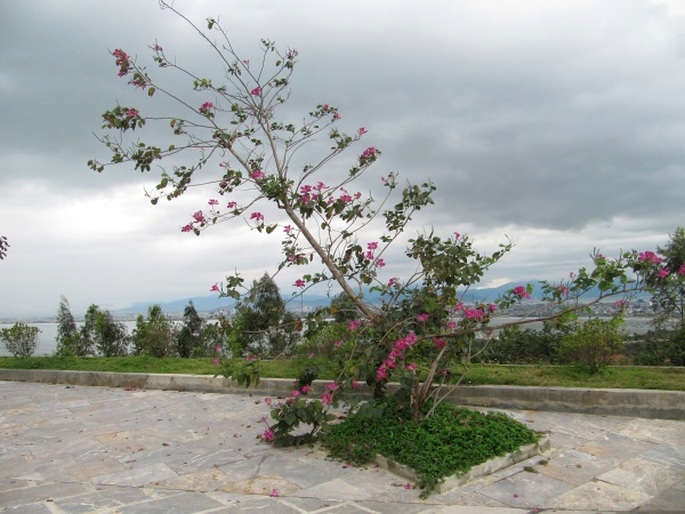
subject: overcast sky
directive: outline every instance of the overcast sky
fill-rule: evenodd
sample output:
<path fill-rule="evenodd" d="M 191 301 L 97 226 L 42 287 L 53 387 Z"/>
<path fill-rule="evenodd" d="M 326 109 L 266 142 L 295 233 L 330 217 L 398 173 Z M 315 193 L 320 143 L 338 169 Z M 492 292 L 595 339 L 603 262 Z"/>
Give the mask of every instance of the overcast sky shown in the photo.
<path fill-rule="evenodd" d="M 342 129 L 368 128 L 365 142 L 384 151 L 371 172 L 380 176 L 396 170 L 402 181 L 432 179 L 438 187 L 435 207 L 419 219 L 446 237 L 454 231 L 469 234 L 478 249 L 489 252 L 509 236 L 516 248 L 485 277 L 482 286 L 529 279 L 559 279 L 588 262 L 594 247 L 611 257 L 623 249 L 652 249 L 667 242 L 669 233 L 685 223 L 685 10 L 679 0 L 426 1 L 176 0 L 175 6 L 201 25 L 206 17 L 219 17 L 243 57 L 256 59 L 261 37 L 300 51 L 288 113 L 306 114 L 314 105 L 327 102 L 340 108 Z M 3 3 L 0 19 L 0 229 L 12 245 L 6 259 L 0 262 L 0 317 L 55 314 L 61 293 L 69 299 L 74 314 L 82 314 L 91 302 L 112 310 L 142 301 L 167 301 L 208 294 L 210 286 L 237 268 L 248 281 L 274 270 L 278 261 L 279 239 L 258 234 L 239 223 L 220 225 L 198 237 L 180 232 L 192 212 L 206 207 L 207 193 L 152 206 L 143 191 L 156 179 L 123 165 L 98 174 L 87 168 L 87 159 L 108 157 L 92 133 L 100 133 L 101 113 L 119 103 L 137 106 L 144 113 L 154 102 L 119 79 L 110 51 L 120 48 L 147 64 L 155 40 L 180 63 L 206 76 L 221 76 L 221 70 L 196 34 L 169 11 L 162 11 L 155 0 L 24 1 Z M 290 292 L 294 274 L 285 274 L 280 283 L 283 292 Z M 386 275 L 396 276 L 400 263 L 388 263 Z M 165 81 L 151 62 L 150 71 Z"/>

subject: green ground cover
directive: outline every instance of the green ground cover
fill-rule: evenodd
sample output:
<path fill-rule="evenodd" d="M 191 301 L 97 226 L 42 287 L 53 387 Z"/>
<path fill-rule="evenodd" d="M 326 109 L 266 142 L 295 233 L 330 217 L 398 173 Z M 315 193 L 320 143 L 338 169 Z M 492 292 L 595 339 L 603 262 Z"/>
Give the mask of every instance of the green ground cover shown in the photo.
<path fill-rule="evenodd" d="M 598 374 L 590 374 L 574 366 L 471 364 L 466 370 L 462 385 L 514 385 L 551 387 L 634 388 L 640 389 L 685 390 L 685 367 L 611 366 Z M 39 369 L 155 373 L 201 374 L 214 375 L 218 370 L 208 358 L 193 359 L 144 357 L 134 356 L 106 358 L 95 357 L 87 358 L 59 357 L 48 356 L 23 358 L 0 357 L 0 368 L 23 369 Z M 262 377 L 279 378 L 296 378 L 313 362 L 307 359 L 288 359 L 282 360 L 263 361 Z M 333 379 L 333 370 L 326 370 L 326 363 L 319 361 L 314 363 L 320 366 L 322 371 L 320 379 Z M 462 370 L 454 369 L 455 376 L 459 376 Z"/>

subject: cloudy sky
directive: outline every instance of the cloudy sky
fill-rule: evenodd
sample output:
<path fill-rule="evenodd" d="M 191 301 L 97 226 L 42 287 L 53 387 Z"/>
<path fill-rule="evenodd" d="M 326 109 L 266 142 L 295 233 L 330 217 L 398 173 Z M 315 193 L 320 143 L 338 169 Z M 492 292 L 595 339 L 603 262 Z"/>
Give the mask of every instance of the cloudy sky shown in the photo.
<path fill-rule="evenodd" d="M 482 285 L 529 279 L 560 279 L 587 262 L 594 247 L 611 256 L 621 249 L 648 249 L 666 243 L 669 233 L 685 222 L 685 8 L 678 0 L 426 1 L 178 0 L 173 5 L 202 26 L 205 17 L 219 17 L 242 56 L 256 60 L 261 37 L 300 51 L 287 115 L 303 116 L 316 104 L 327 102 L 340 108 L 342 129 L 367 128 L 365 142 L 384 151 L 372 172 L 379 176 L 395 170 L 402 181 L 432 179 L 438 187 L 435 207 L 416 220 L 446 236 L 456 231 L 469 234 L 480 250 L 489 251 L 510 236 L 516 248 L 488 274 Z M 167 301 L 208 294 L 210 286 L 236 268 L 250 281 L 275 268 L 280 240 L 258 234 L 239 223 L 220 225 L 198 237 L 180 232 L 192 212 L 206 206 L 207 192 L 152 206 L 143 192 L 156 178 L 123 165 L 98 174 L 87 168 L 87 159 L 108 157 L 93 133 L 100 133 L 101 113 L 120 102 L 145 112 L 160 106 L 119 78 L 110 51 L 120 47 L 151 69 L 162 83 L 166 78 L 151 64 L 149 46 L 157 42 L 179 63 L 202 75 L 221 77 L 221 69 L 197 35 L 169 11 L 162 11 L 155 0 L 24 1 L 4 3 L 0 21 L 0 231 L 12 244 L 7 258 L 0 262 L 0 317 L 55 314 L 61 293 L 69 299 L 74 314 L 82 314 L 90 303 L 113 309 L 144 301 Z M 279 279 L 283 291 L 292 290 L 293 274 Z M 399 261 L 386 266 L 388 277 L 403 269 Z M 201 98 L 186 87 L 191 103 Z"/>

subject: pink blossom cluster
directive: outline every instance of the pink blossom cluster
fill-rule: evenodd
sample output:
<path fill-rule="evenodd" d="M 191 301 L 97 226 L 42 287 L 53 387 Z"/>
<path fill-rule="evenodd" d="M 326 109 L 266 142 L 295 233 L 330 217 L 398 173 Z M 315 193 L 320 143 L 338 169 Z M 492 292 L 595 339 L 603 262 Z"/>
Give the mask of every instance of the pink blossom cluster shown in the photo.
<path fill-rule="evenodd" d="M 119 49 L 115 49 L 111 54 L 116 58 L 115 63 L 119 68 L 118 76 L 121 77 L 127 75 L 130 69 L 130 59 L 128 55 L 123 50 Z"/>
<path fill-rule="evenodd" d="M 181 232 L 189 232 L 193 230 L 195 224 L 199 224 L 201 225 L 207 221 L 201 209 L 193 214 L 193 220 L 181 228 Z"/>
<path fill-rule="evenodd" d="M 638 261 L 653 264 L 657 264 L 662 263 L 663 259 L 655 254 L 655 252 L 651 251 L 645 251 L 638 254 Z"/>
<path fill-rule="evenodd" d="M 368 148 L 364 150 L 360 156 L 360 161 L 365 161 L 376 157 L 376 155 L 377 151 L 375 147 L 368 147 Z"/>
<path fill-rule="evenodd" d="M 339 384 L 335 383 L 336 382 L 331 382 L 326 385 L 326 391 L 322 395 L 322 404 L 329 405 L 333 404 L 335 391 L 339 388 Z"/>
<path fill-rule="evenodd" d="M 211 102 L 204 102 L 198 109 L 201 114 L 206 115 L 210 114 L 214 106 Z"/>
<path fill-rule="evenodd" d="M 530 298 L 530 295 L 524 286 L 517 286 L 511 290 L 512 294 L 520 299 L 525 299 Z"/>
<path fill-rule="evenodd" d="M 412 331 L 406 337 L 396 340 L 392 349 L 386 358 L 376 371 L 376 378 L 379 380 L 387 379 L 392 371 L 397 367 L 399 361 L 403 361 L 406 351 L 409 349 L 417 342 L 418 338 Z"/>

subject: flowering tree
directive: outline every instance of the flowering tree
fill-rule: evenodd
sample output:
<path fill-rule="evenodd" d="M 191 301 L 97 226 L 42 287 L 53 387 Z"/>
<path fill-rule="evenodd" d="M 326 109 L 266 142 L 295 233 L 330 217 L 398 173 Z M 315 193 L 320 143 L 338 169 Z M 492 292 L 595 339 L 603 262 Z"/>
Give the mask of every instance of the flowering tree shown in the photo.
<path fill-rule="evenodd" d="M 290 81 L 298 55 L 295 50 L 279 51 L 273 42 L 263 39 L 257 59 L 245 59 L 237 54 L 225 30 L 216 19 L 208 19 L 205 31 L 165 2 L 160 4 L 189 23 L 216 56 L 223 72 L 219 81 L 180 66 L 157 42 L 151 47 L 154 63 L 164 71 L 175 71 L 188 78 L 194 96 L 182 96 L 167 88 L 121 48 L 112 52 L 120 76 L 149 97 L 166 96 L 178 102 L 178 112 L 168 116 L 144 115 L 144 109 L 119 105 L 104 113 L 102 143 L 112 152 L 109 162 L 89 161 L 90 168 L 100 172 L 110 165 L 128 163 L 145 173 L 163 161 L 173 163 L 162 169 L 158 185 L 149 195 L 153 204 L 161 198 L 175 199 L 192 187 L 209 187 L 207 206 L 194 212 L 180 230 L 198 235 L 213 225 L 240 218 L 258 233 L 281 235 L 282 255 L 276 270 L 298 266 L 304 270 L 292 286 L 299 292 L 321 282 L 334 283 L 348 299 L 358 317 L 349 321 L 346 341 L 340 341 L 341 363 L 339 378 L 329 384 L 321 398 L 307 401 L 312 376 L 301 381 L 289 399 L 274 405 L 273 423 L 263 437 L 284 445 L 310 439 L 327 418 L 326 409 L 337 402 L 342 391 L 366 382 L 381 397 L 390 379 L 400 381 L 400 392 L 416 419 L 429 415 L 446 394 L 439 386 L 448 382 L 450 363 L 465 356 L 465 349 L 475 334 L 496 328 L 492 322 L 498 313 L 530 296 L 532 286 L 517 286 L 493 304 L 467 305 L 461 302 L 464 292 L 513 247 L 510 241 L 488 256 L 477 252 L 468 236 L 455 233 L 445 238 L 426 231 L 410 239 L 404 255 L 416 263 L 414 274 L 401 278 L 384 274 L 389 248 L 405 230 L 415 213 L 432 204 L 433 183 L 399 187 L 394 172 L 379 179 L 379 199 L 355 190 L 353 186 L 380 157 L 381 150 L 361 143 L 369 134 L 364 126 L 348 134 L 337 128 L 342 116 L 338 108 L 327 102 L 316 103 L 301 121 L 281 121 L 279 108 L 288 101 Z M 561 283 L 544 283 L 545 299 L 558 307 L 544 319 L 568 320 L 581 308 L 580 297 L 598 285 L 601 298 L 633 292 L 644 286 L 643 274 L 654 272 L 655 264 L 636 252 L 626 252 L 611 260 L 595 252 L 591 271 L 583 268 Z M 148 144 L 132 137 L 155 123 L 169 130 L 170 144 Z M 211 288 L 223 295 L 239 298 L 244 279 L 237 273 Z M 336 172 L 329 164 L 345 152 L 355 152 L 345 173 Z M 379 222 L 385 227 L 380 237 L 364 237 L 371 223 Z M 380 306 L 365 300 L 364 291 L 370 288 L 381 294 Z M 291 436 L 292 430 L 303 423 L 313 428 L 306 436 Z M 267 216 L 261 205 L 275 207 L 278 214 Z M 425 358 L 420 365 L 413 358 L 420 347 Z M 179 165 L 181 153 L 189 158 Z"/>

